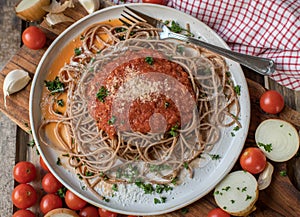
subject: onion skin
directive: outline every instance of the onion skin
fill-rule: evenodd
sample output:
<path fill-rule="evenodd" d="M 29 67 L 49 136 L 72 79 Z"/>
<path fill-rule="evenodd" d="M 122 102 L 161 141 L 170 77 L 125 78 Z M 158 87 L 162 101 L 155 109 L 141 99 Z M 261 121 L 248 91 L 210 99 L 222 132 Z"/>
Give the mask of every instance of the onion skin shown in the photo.
<path fill-rule="evenodd" d="M 15 7 L 15 11 L 17 16 L 26 21 L 31 21 L 31 22 L 35 21 L 39 21 L 44 17 L 47 12 L 42 9 L 43 6 L 46 6 L 50 4 L 50 0 L 40 0 L 35 4 L 32 6 L 24 10 L 18 11 L 18 6 L 22 1 L 26 1 L 26 0 L 22 0 L 18 2 Z M 31 0 L 28 0 L 29 1 Z"/>

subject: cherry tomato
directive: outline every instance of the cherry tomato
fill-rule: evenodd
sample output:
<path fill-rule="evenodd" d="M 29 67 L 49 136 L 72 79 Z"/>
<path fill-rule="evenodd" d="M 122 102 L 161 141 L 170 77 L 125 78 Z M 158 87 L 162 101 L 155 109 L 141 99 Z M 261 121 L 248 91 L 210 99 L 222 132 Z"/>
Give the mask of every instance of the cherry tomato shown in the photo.
<path fill-rule="evenodd" d="M 167 0 L 144 0 L 141 2 L 146 3 L 150 3 L 157 4 L 166 5 L 167 4 Z"/>
<path fill-rule="evenodd" d="M 240 164 L 243 169 L 253 174 L 257 174 L 263 171 L 266 165 L 266 157 L 262 151 L 258 148 L 254 147 L 248 147 L 250 148 L 246 148 L 242 153 L 240 157 Z"/>
<path fill-rule="evenodd" d="M 24 209 L 28 208 L 32 206 L 36 203 L 37 199 L 37 195 L 35 189 L 29 184 L 18 184 L 14 189 L 12 193 L 12 199 L 13 203 L 16 207 L 20 209 Z"/>
<path fill-rule="evenodd" d="M 33 181 L 36 177 L 36 170 L 35 165 L 30 162 L 26 161 L 23 161 L 19 162 L 14 166 L 13 173 L 14 178 L 17 182 L 22 183 L 27 183 Z"/>
<path fill-rule="evenodd" d="M 79 216 L 82 217 L 99 217 L 98 209 L 96 207 L 89 205 L 87 206 L 80 210 L 82 211 L 79 212 Z"/>
<path fill-rule="evenodd" d="M 42 182 L 42 186 L 45 192 L 50 193 L 56 193 L 59 189 L 63 187 L 63 186 L 55 177 L 52 173 L 48 173 L 43 177 Z"/>
<path fill-rule="evenodd" d="M 102 208 L 98 208 L 98 210 L 100 217 L 117 217 L 117 213 L 112 212 L 104 209 Z"/>
<path fill-rule="evenodd" d="M 36 217 L 34 213 L 32 211 L 28 210 L 20 210 L 16 211 L 13 215 L 13 217 Z"/>
<path fill-rule="evenodd" d="M 31 26 L 27 28 L 26 28 L 22 34 L 22 40 L 25 45 L 26 46 L 31 49 L 33 49 L 35 50 L 43 48 L 46 42 L 46 36 L 44 32 L 39 28 L 35 26 Z"/>
<path fill-rule="evenodd" d="M 48 172 L 50 172 L 50 171 L 44 161 L 42 157 L 40 155 L 40 159 L 38 160 L 40 160 L 40 164 L 43 169 Z"/>
<path fill-rule="evenodd" d="M 73 210 L 79 210 L 86 206 L 87 202 L 80 198 L 72 192 L 69 190 L 67 190 L 65 197 L 65 201 L 68 207 Z"/>
<path fill-rule="evenodd" d="M 284 99 L 282 95 L 278 92 L 274 90 L 271 90 L 267 91 L 261 96 L 260 101 L 260 105 L 261 109 L 267 113 L 274 114 L 281 112 L 284 107 Z"/>
<path fill-rule="evenodd" d="M 208 214 L 207 217 L 230 217 L 230 214 L 229 214 L 220 208 L 214 208 L 216 209 L 212 209 Z"/>
<path fill-rule="evenodd" d="M 54 209 L 58 208 L 62 208 L 63 205 L 62 200 L 58 195 L 54 194 L 47 194 L 43 196 L 40 202 L 40 209 L 43 214 L 45 214 Z"/>

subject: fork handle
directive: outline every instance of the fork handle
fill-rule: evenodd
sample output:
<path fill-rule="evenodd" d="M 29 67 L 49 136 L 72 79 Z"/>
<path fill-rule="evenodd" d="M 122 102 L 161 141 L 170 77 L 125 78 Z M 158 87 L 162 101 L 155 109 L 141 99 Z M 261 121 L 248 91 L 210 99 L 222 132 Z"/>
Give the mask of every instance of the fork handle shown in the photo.
<path fill-rule="evenodd" d="M 202 41 L 198 40 L 194 38 L 179 34 L 171 32 L 167 35 L 171 38 L 178 39 L 184 41 L 189 42 L 207 49 L 211 51 L 221 55 L 237 62 L 263 75 L 269 76 L 270 75 L 275 71 L 275 66 L 276 68 L 275 62 L 271 59 L 254 56 L 243 54 L 219 47 Z"/>

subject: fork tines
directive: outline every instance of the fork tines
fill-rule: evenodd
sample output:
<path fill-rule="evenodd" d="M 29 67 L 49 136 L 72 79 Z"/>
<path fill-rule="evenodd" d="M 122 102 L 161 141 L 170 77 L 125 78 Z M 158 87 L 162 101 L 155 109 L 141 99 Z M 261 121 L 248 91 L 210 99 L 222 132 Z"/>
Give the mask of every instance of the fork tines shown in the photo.
<path fill-rule="evenodd" d="M 125 20 L 121 18 L 118 19 L 124 24 L 128 26 L 132 26 L 130 25 L 140 22 L 145 22 L 145 21 L 132 14 L 125 10 L 123 10 L 123 13 L 125 13 L 125 14 L 121 14 L 122 17 L 126 19 L 127 20 Z"/>

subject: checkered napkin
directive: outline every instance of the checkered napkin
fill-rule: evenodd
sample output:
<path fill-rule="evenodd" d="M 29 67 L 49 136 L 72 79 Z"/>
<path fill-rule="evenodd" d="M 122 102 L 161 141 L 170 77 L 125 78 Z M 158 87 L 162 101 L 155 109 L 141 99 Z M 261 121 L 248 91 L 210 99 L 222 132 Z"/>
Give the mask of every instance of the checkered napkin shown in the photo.
<path fill-rule="evenodd" d="M 168 0 L 167 5 L 191 15 L 197 18 L 209 26 L 226 41 L 233 51 L 258 56 L 272 58 L 276 63 L 278 70 L 270 77 L 280 84 L 294 90 L 300 90 L 300 0 Z M 142 0 L 112 0 L 117 4 L 140 2 Z"/>

